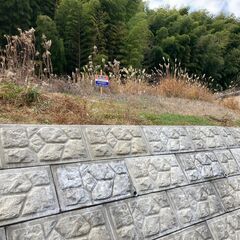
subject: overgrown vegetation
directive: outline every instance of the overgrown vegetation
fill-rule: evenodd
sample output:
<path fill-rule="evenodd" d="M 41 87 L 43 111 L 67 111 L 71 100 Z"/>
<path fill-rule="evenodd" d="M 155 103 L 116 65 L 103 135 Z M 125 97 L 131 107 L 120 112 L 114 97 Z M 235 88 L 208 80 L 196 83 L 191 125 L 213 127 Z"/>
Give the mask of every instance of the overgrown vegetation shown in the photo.
<path fill-rule="evenodd" d="M 0 84 L 0 100 L 1 104 L 12 104 L 16 106 L 22 106 L 26 105 L 29 106 L 35 103 L 39 102 L 40 98 L 40 93 L 38 89 L 34 87 L 24 87 L 17 85 L 13 83 L 7 83 L 3 84 Z"/>
<path fill-rule="evenodd" d="M 53 74 L 53 68 L 50 51 L 52 46 L 52 41 L 47 39 L 43 33 L 41 40 L 41 48 L 39 53 L 35 46 L 35 31 L 32 27 L 32 29 L 25 31 L 18 29 L 19 35 L 10 36 L 6 35 L 7 44 L 0 55 L 0 81 L 7 82 L 12 82 L 27 86 L 27 90 L 34 84 L 48 91 L 69 93 L 77 95 L 87 94 L 91 95 L 97 92 L 94 82 L 95 76 L 100 70 L 107 72 L 111 80 L 110 88 L 106 90 L 111 94 L 123 94 L 142 95 L 146 94 L 151 95 L 159 95 L 169 97 L 179 97 L 192 99 L 209 101 L 213 99 L 213 95 L 210 89 L 210 83 L 206 84 L 206 76 L 192 76 L 181 68 L 181 64 L 176 61 L 173 65 L 169 60 L 164 60 L 163 65 L 159 64 L 159 68 L 155 68 L 151 75 L 142 70 L 136 69 L 130 66 L 129 68 L 120 68 L 120 62 L 116 61 L 106 63 L 106 59 L 102 59 L 101 65 L 96 65 L 97 47 L 94 47 L 92 54 L 90 55 L 88 64 L 84 67 L 82 72 L 77 69 L 73 72 L 71 77 L 65 78 L 59 78 Z"/>
<path fill-rule="evenodd" d="M 26 88 L 13 83 L 0 83 L 0 123 L 7 123 L 57 124 L 130 124 L 153 125 L 212 125 L 239 126 L 239 109 L 233 111 L 214 102 L 210 103 L 195 100 L 195 101 L 177 98 L 169 98 L 150 95 L 148 94 L 134 95 L 126 93 L 109 95 L 105 98 L 93 95 L 86 97 L 75 96 L 57 93 L 41 92 L 34 88 Z"/>
<path fill-rule="evenodd" d="M 1 39 L 0 62 L 0 122 L 63 124 L 133 124 L 184 125 L 239 125 L 240 108 L 238 100 L 234 98 L 230 99 L 216 100 L 215 92 L 230 87 L 238 85 L 240 59 L 237 54 L 239 46 L 237 40 L 240 35 L 239 21 L 233 17 L 218 16 L 214 18 L 205 12 L 189 13 L 188 9 L 151 11 L 146 8 L 141 0 L 132 1 L 120 0 L 73 0 L 47 1 L 45 6 L 35 0 L 31 0 L 31 4 L 27 8 L 28 0 L 24 0 L 22 11 L 32 9 L 35 15 L 25 19 L 13 18 L 16 24 L 0 29 L 0 33 L 16 33 L 16 35 L 7 34 Z M 110 79 L 110 87 L 103 90 L 104 95 L 99 98 L 99 90 L 94 83 L 95 75 L 101 72 L 108 75 Z M 25 28 L 30 25 L 36 27 L 29 30 L 14 29 L 16 25 Z M 0 9 L 6 9 L 14 3 L 10 1 L 9 5 L 1 4 Z M 230 59 L 229 53 L 233 54 Z"/>
<path fill-rule="evenodd" d="M 97 46 L 97 51 L 92 60 L 98 65 L 103 65 L 102 58 L 107 62 L 113 62 L 115 58 L 120 62 L 122 67 L 134 66 L 132 68 L 144 69 L 151 74 L 155 67 L 159 69 L 159 64 L 164 65 L 163 57 L 170 60 L 172 67 L 175 63 L 175 58 L 181 63 L 182 69 L 186 69 L 190 76 L 204 76 L 204 83 L 208 85 L 213 89 L 220 90 L 239 85 L 240 57 L 240 24 L 238 19 L 233 16 L 212 16 L 204 11 L 190 13 L 187 8 L 178 10 L 160 9 L 155 11 L 147 9 L 142 0 L 48 0 L 44 1 L 34 0 L 23 0 L 19 2 L 10 0 L 1 2 L 0 9 L 1 18 L 0 22 L 0 36 L 2 44 L 6 43 L 3 38 L 4 34 L 12 35 L 17 33 L 17 27 L 27 30 L 32 27 L 36 28 L 37 38 L 37 50 L 42 54 L 40 49 L 41 43 L 41 37 L 43 33 L 53 42 L 51 50 L 54 72 L 60 74 L 71 74 L 77 67 L 81 73 L 84 66 L 89 64 L 89 57 L 92 53 L 93 46 Z"/>

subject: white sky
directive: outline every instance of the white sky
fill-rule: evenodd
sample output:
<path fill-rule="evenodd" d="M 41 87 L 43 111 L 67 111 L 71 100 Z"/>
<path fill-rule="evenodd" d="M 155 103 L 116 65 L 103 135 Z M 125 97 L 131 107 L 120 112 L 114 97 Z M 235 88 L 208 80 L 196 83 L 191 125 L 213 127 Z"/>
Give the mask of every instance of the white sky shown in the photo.
<path fill-rule="evenodd" d="M 176 7 L 179 8 L 185 6 L 189 6 L 192 10 L 205 9 L 214 14 L 221 12 L 229 13 L 234 14 L 238 17 L 240 17 L 240 0 L 147 0 L 145 1 L 149 2 L 149 7 L 152 8 L 156 8 L 164 6 Z"/>

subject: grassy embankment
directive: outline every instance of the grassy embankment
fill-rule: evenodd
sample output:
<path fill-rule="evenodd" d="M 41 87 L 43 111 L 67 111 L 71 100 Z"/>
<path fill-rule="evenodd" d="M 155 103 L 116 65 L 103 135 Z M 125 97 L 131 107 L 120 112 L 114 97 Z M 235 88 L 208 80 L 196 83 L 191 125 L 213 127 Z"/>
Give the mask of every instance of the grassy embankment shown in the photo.
<path fill-rule="evenodd" d="M 170 95 L 171 87 L 162 86 L 158 89 L 153 89 L 147 87 L 143 87 L 134 92 L 135 87 L 131 86 L 120 87 L 112 86 L 111 93 L 101 97 L 98 93 L 90 96 L 80 96 L 63 93 L 52 93 L 32 87 L 24 87 L 11 83 L 0 83 L 0 123 L 21 123 L 44 124 L 121 124 L 156 125 L 211 125 L 240 126 L 240 113 L 236 101 L 232 100 L 221 102 L 215 100 L 213 96 L 205 93 L 199 96 L 200 92 L 195 90 L 196 94 L 191 93 L 191 89 L 188 90 L 188 97 L 181 88 L 178 94 L 174 85 L 174 94 Z M 164 87 L 166 88 L 163 92 Z"/>

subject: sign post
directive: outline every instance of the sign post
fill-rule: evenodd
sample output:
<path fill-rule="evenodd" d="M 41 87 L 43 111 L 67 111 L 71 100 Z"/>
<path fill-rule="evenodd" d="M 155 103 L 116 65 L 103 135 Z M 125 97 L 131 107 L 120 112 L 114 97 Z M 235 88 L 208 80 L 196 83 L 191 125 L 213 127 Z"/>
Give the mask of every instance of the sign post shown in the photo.
<path fill-rule="evenodd" d="M 103 92 L 103 87 L 109 87 L 109 81 L 108 76 L 104 76 L 102 70 L 100 71 L 100 75 L 96 75 L 95 80 L 95 82 L 96 86 L 100 87 L 100 93 L 102 96 Z"/>

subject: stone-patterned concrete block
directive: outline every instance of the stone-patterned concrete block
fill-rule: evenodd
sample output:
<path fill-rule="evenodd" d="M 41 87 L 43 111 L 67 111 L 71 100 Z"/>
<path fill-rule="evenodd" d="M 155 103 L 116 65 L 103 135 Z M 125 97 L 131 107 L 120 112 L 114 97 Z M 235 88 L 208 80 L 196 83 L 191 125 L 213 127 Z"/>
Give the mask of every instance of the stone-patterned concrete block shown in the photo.
<path fill-rule="evenodd" d="M 3 150 L 1 148 L 1 141 L 0 144 L 0 169 L 4 168 L 3 167 Z"/>
<path fill-rule="evenodd" d="M 32 168 L 28 168 L 9 170 L 0 170 L 0 226 L 15 223 L 21 221 L 28 220 L 49 215 L 54 214 L 59 212 L 58 204 L 49 167 L 36 167 Z"/>
<path fill-rule="evenodd" d="M 172 188 L 178 186 L 186 185 L 187 181 L 179 165 L 175 156 L 173 155 L 162 155 L 160 156 L 155 156 L 132 158 L 126 159 L 127 166 L 132 180 L 136 189 L 138 194 L 150 193 L 156 191 Z"/>
<path fill-rule="evenodd" d="M 240 147 L 240 128 L 229 128 L 229 130 L 231 133 L 231 134 L 237 143 L 236 145 L 239 147 Z"/>
<path fill-rule="evenodd" d="M 109 214 L 113 223 L 117 240 L 153 239 L 154 239 L 168 233 L 175 231 L 178 227 L 177 221 L 172 208 L 165 192 L 154 194 L 150 194 L 146 196 L 142 196 L 132 199 L 114 203 L 109 205 L 108 208 Z"/>
<path fill-rule="evenodd" d="M 231 131 L 231 128 L 223 127 L 218 127 L 218 131 L 219 131 L 221 136 L 223 139 L 225 144 L 228 148 L 232 148 L 240 146 L 240 143 L 236 140 Z"/>
<path fill-rule="evenodd" d="M 14 225 L 7 228 L 7 234 L 8 240 L 25 240 L 29 239 L 44 240 L 65 240 L 69 239 L 88 240 L 109 240 L 113 239 L 111 233 L 111 231 L 107 222 L 105 213 L 103 208 L 99 207 L 85 210 L 80 210 L 58 215 L 45 218 L 21 224 Z"/>
<path fill-rule="evenodd" d="M 60 204 L 62 210 L 67 210 L 74 209 L 78 208 L 115 200 L 122 199 L 132 196 L 134 194 L 134 190 L 129 177 L 125 163 L 122 161 L 115 161 L 113 162 L 96 163 L 88 164 L 72 164 L 57 166 L 53 167 L 54 178 L 56 183 Z"/>
<path fill-rule="evenodd" d="M 68 127 L 47 126 L 43 127 L 33 126 L 20 127 L 17 126 L 13 127 L 4 127 L 0 129 L 0 136 L 3 150 L 2 163 L 4 168 L 21 167 L 40 165 L 45 165 L 88 160 L 89 158 L 83 138 L 81 128 L 68 126 Z"/>
<path fill-rule="evenodd" d="M 85 129 L 86 136 L 93 158 L 102 158 L 100 159 L 109 158 L 113 158 L 121 156 L 132 156 L 145 155 L 148 153 L 147 146 L 142 134 L 140 127 L 128 126 L 118 126 L 114 127 L 102 126 L 98 126 L 92 127 L 90 126 Z"/>
<path fill-rule="evenodd" d="M 214 152 L 224 171 L 224 173 L 228 176 L 238 174 L 240 173 L 239 167 L 230 150 L 216 150 Z"/>
<path fill-rule="evenodd" d="M 220 216 L 207 221 L 207 223 L 213 236 L 215 240 L 236 240 L 240 239 L 240 212 L 239 210 L 237 211 Z"/>
<path fill-rule="evenodd" d="M 181 225 L 185 227 L 203 220 L 208 219 L 223 213 L 223 208 L 215 190 L 213 185 L 209 183 L 200 184 L 189 186 L 174 189 L 167 191 L 175 208 L 178 219 Z"/>
<path fill-rule="evenodd" d="M 230 177 L 225 179 L 221 179 L 214 181 L 214 184 L 221 198 L 221 200 L 226 210 L 227 211 L 234 210 L 240 207 L 240 176 L 233 176 L 235 177 Z"/>
<path fill-rule="evenodd" d="M 202 150 L 215 149 L 219 149 L 226 148 L 227 147 L 225 143 L 224 139 L 221 135 L 221 130 L 217 127 L 186 127 L 187 133 L 188 131 L 189 136 L 193 142 L 195 147 L 195 150 Z"/>
<path fill-rule="evenodd" d="M 199 182 L 215 178 L 224 177 L 224 171 L 222 167 L 219 163 L 216 157 L 213 152 L 199 152 L 197 153 L 176 154 L 178 155 L 179 161 L 183 168 L 189 181 L 192 182 Z"/>
<path fill-rule="evenodd" d="M 0 228 L 0 240 L 6 240 L 5 231 L 3 228 Z"/>
<path fill-rule="evenodd" d="M 232 149 L 230 150 L 232 154 L 236 161 L 237 161 L 238 165 L 240 165 L 240 148 L 235 148 L 237 149 Z"/>
<path fill-rule="evenodd" d="M 208 227 L 204 222 L 203 224 L 199 224 L 180 231 L 169 235 L 164 237 L 159 238 L 159 240 L 213 240 L 213 237 Z"/>
<path fill-rule="evenodd" d="M 182 152 L 193 151 L 194 149 L 192 142 L 189 138 L 186 131 L 183 127 L 143 127 L 145 134 L 150 146 L 151 152 L 153 154 L 169 153 L 176 152 Z"/>

